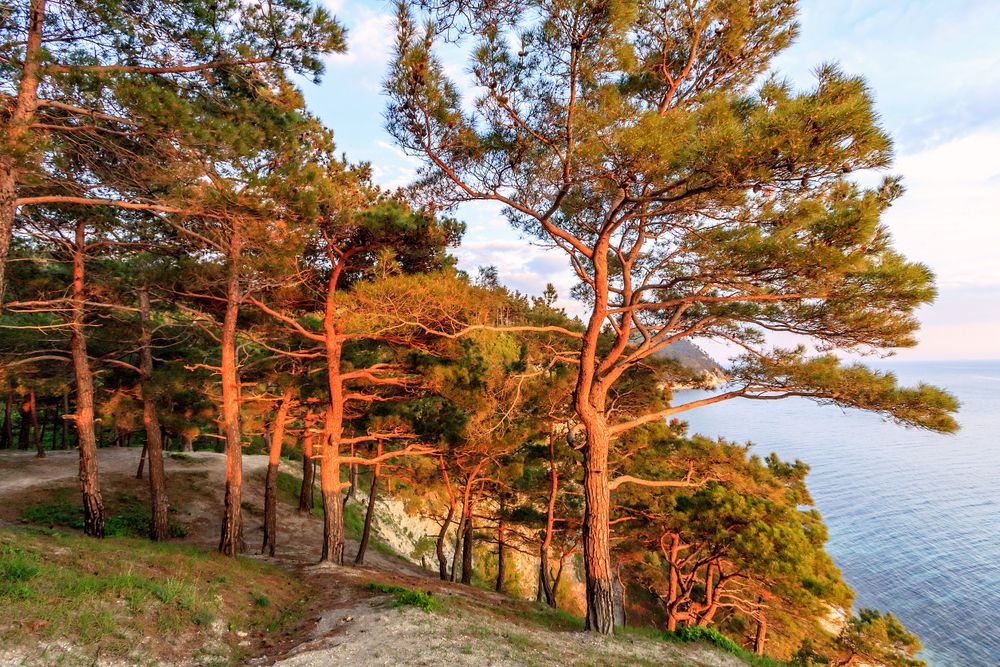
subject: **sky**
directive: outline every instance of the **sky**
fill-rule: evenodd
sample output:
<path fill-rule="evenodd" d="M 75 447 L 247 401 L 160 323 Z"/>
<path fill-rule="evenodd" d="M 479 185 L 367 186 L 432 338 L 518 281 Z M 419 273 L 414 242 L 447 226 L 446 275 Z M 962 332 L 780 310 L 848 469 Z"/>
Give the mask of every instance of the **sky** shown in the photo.
<path fill-rule="evenodd" d="M 990 0 L 800 0 L 800 37 L 775 61 L 775 70 L 801 88 L 811 87 L 816 66 L 835 61 L 848 73 L 863 75 L 871 85 L 882 122 L 896 142 L 896 161 L 891 172 L 902 176 L 908 192 L 884 216 L 899 249 L 910 259 L 928 264 L 937 274 L 938 300 L 918 312 L 922 324 L 918 347 L 899 351 L 898 359 L 1000 359 L 1000 37 L 1000 1 Z M 420 163 L 400 151 L 384 129 L 385 100 L 380 91 L 393 43 L 393 3 L 380 0 L 323 0 L 348 29 L 348 53 L 327 58 L 327 70 L 321 84 L 302 83 L 308 107 L 334 130 L 338 146 L 351 160 L 371 162 L 377 183 L 390 187 L 407 185 Z M 569 313 L 580 311 L 567 297 L 574 280 L 562 251 L 538 247 L 509 228 L 496 204 L 465 204 L 455 214 L 469 227 L 461 248 L 456 251 L 460 267 L 474 274 L 478 266 L 495 265 L 504 284 L 530 294 L 540 294 L 547 281 L 555 284 Z M 461 62 L 448 67 L 462 77 Z"/>

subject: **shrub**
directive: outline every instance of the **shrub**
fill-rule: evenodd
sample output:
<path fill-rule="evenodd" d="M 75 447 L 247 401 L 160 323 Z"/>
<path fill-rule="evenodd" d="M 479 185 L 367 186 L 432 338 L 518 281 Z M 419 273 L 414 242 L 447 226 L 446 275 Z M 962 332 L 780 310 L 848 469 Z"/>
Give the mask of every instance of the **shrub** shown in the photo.
<path fill-rule="evenodd" d="M 433 598 L 431 593 L 398 586 L 390 585 L 374 582 L 367 583 L 367 588 L 375 592 L 389 594 L 394 596 L 389 605 L 396 608 L 406 607 L 410 606 L 419 608 L 426 612 L 432 612 L 437 606 L 437 601 Z"/>

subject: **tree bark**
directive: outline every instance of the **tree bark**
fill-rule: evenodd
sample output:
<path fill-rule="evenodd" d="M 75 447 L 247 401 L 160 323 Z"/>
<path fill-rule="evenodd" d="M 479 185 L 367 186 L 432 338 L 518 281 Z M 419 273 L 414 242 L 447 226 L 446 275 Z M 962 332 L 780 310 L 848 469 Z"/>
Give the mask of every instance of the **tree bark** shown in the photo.
<path fill-rule="evenodd" d="M 586 581 L 587 614 L 586 629 L 603 634 L 612 634 L 614 626 L 614 601 L 610 547 L 610 492 L 607 471 L 609 436 L 602 419 L 598 418 L 587 429 L 587 441 L 584 457 L 584 487 L 585 507 L 583 527 L 583 540 Z"/>
<path fill-rule="evenodd" d="M 558 603 L 558 594 L 559 586 L 564 570 L 565 562 L 566 558 L 570 555 L 571 551 L 567 551 L 562 554 L 559 561 L 559 565 L 555 574 L 551 580 L 551 585 L 553 602 L 552 607 L 557 609 Z"/>
<path fill-rule="evenodd" d="M 754 650 L 757 656 L 762 656 L 764 653 L 764 649 L 766 640 L 767 626 L 766 614 L 762 611 L 760 611 L 757 618 L 758 622 L 754 639 Z"/>
<path fill-rule="evenodd" d="M 43 443 L 42 433 L 39 425 L 37 399 L 35 392 L 31 391 L 29 395 L 31 424 L 34 444 L 37 458 L 45 458 L 45 453 Z"/>
<path fill-rule="evenodd" d="M 299 513 L 311 514 L 313 506 L 312 494 L 315 466 L 313 460 L 313 449 L 312 412 L 310 411 L 306 416 L 304 423 L 303 446 L 303 470 L 298 509 Z"/>
<path fill-rule="evenodd" d="M 439 576 L 442 581 L 448 581 L 450 577 L 448 569 L 448 562 L 444 547 L 448 531 L 452 522 L 455 510 L 455 503 L 451 500 L 447 514 L 443 522 L 436 541 L 436 551 L 439 567 Z"/>
<path fill-rule="evenodd" d="M 85 272 L 85 225 L 82 218 L 77 221 L 72 263 L 72 286 L 70 336 L 71 352 L 77 391 L 76 402 L 76 411 L 73 417 L 77 429 L 79 450 L 79 476 L 84 512 L 84 531 L 87 536 L 103 537 L 105 533 L 103 500 L 100 494 L 94 414 L 94 396 L 93 377 L 88 358 L 84 319 L 86 297 L 84 288 Z"/>
<path fill-rule="evenodd" d="M 6 395 L 4 411 L 4 421 L 2 430 L 0 430 L 0 449 L 5 449 L 10 447 L 12 442 L 12 416 L 13 392 L 8 392 Z"/>
<path fill-rule="evenodd" d="M 240 284 L 241 237 L 238 223 L 234 221 L 227 254 L 227 278 L 226 307 L 221 336 L 221 376 L 226 462 L 224 513 L 218 550 L 224 555 L 235 556 L 244 550 L 241 504 L 242 474 L 242 441 L 240 421 L 240 385 L 236 355 L 236 336 L 241 297 Z"/>
<path fill-rule="evenodd" d="M 661 538 L 661 550 L 666 551 L 669 570 L 668 577 L 668 591 L 666 604 L 667 618 L 667 629 L 671 632 L 676 631 L 679 618 L 677 613 L 679 588 L 679 571 L 677 561 L 680 550 L 680 539 L 678 534 L 670 533 L 670 547 L 668 551 L 664 549 L 662 536 Z"/>
<path fill-rule="evenodd" d="M 324 535 L 320 562 L 326 562 L 343 565 L 344 534 L 343 519 L 343 505 L 339 475 L 338 446 L 338 438 L 334 438 L 335 422 L 334 409 L 331 404 L 328 409 L 321 450 L 320 469 L 320 484 L 324 516 Z"/>
<path fill-rule="evenodd" d="M 462 551 L 463 537 L 464 539 L 466 521 L 463 506 L 463 512 L 459 522 L 452 558 L 451 569 L 449 580 L 453 583 L 457 580 L 458 562 L 459 555 Z"/>
<path fill-rule="evenodd" d="M 463 526 L 464 530 L 462 545 L 462 570 L 461 583 L 471 586 L 473 571 L 474 521 L 472 505 L 470 502 L 465 522 Z"/>
<path fill-rule="evenodd" d="M 614 632 L 614 603 L 610 546 L 610 496 L 608 462 L 611 434 L 607 421 L 605 406 L 607 390 L 600 372 L 599 338 L 607 317 L 609 300 L 608 288 L 610 272 L 608 264 L 609 238 L 603 232 L 594 245 L 592 257 L 595 289 L 591 313 L 581 344 L 578 375 L 574 395 L 574 407 L 586 431 L 583 480 L 585 501 L 583 527 L 583 545 L 586 581 L 586 630 L 608 635 Z"/>
<path fill-rule="evenodd" d="M 9 251 L 16 209 L 18 175 L 17 170 L 17 157 L 38 105 L 38 93 L 42 52 L 42 35 L 44 24 L 46 0 L 30 0 L 26 47 L 17 94 L 6 125 L 3 148 L 0 152 L 0 311 L 6 287 L 6 263 Z"/>
<path fill-rule="evenodd" d="M 554 427 L 550 423 L 549 434 L 550 478 L 550 492 L 547 510 L 545 534 L 540 550 L 540 573 L 539 571 L 541 590 L 544 595 L 546 604 L 552 608 L 557 607 L 554 588 L 550 582 L 549 563 L 549 556 L 554 527 L 555 509 L 558 487 L 558 476 L 555 458 L 555 438 Z"/>
<path fill-rule="evenodd" d="M 147 437 L 147 441 L 144 442 L 140 453 L 140 457 L 136 472 L 135 477 L 140 480 L 143 478 L 143 473 L 148 450 L 148 435 Z"/>
<path fill-rule="evenodd" d="M 290 384 L 284 393 L 276 415 L 270 442 L 268 467 L 265 482 L 263 540 L 261 552 L 273 557 L 275 553 L 277 530 L 276 512 L 277 504 L 277 487 L 278 471 L 288 412 L 291 407 L 293 388 Z"/>
<path fill-rule="evenodd" d="M 381 463 L 377 462 L 373 467 L 372 478 L 362 536 L 359 544 L 359 548 L 355 560 L 356 565 L 363 565 L 365 555 L 370 537 L 370 533 L 376 504 L 381 467 Z M 377 445 L 376 456 L 382 456 L 382 441 L 378 440 Z"/>
<path fill-rule="evenodd" d="M 151 516 L 150 529 L 150 538 L 155 541 L 166 540 L 169 536 L 169 509 L 166 489 L 163 450 L 162 433 L 156 408 L 155 394 L 153 390 L 153 366 L 151 310 L 148 289 L 144 286 L 138 290 L 141 323 L 140 336 L 140 355 L 141 391 L 143 406 L 143 420 L 146 438 L 143 451 L 148 457 Z"/>
<path fill-rule="evenodd" d="M 330 403 L 327 411 L 321 451 L 320 481 L 324 511 L 324 539 L 320 561 L 343 564 L 344 537 L 343 514 L 344 508 L 341 490 L 339 450 L 343 433 L 344 405 L 344 383 L 341 371 L 342 339 L 336 325 L 337 302 L 336 297 L 337 283 L 342 265 L 337 262 L 328 281 L 323 324 Z"/>
<path fill-rule="evenodd" d="M 439 575 L 441 580 L 445 581 L 449 580 L 448 563 L 444 548 L 446 537 L 454 516 L 456 503 L 455 497 L 444 461 L 444 457 L 439 455 L 439 463 L 449 500 L 449 505 L 448 512 L 441 526 L 436 542 L 436 553 L 439 565 Z"/>
<path fill-rule="evenodd" d="M 498 567 L 497 576 L 495 584 L 495 589 L 498 593 L 503 591 L 506 574 L 505 532 L 505 524 L 502 516 L 498 521 L 497 533 L 498 543 Z"/>

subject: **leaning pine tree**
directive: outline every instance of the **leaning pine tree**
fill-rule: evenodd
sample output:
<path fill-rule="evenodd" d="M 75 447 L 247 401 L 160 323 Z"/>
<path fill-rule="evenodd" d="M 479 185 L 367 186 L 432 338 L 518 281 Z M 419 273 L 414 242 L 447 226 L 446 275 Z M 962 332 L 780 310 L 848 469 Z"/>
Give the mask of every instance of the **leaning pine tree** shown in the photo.
<path fill-rule="evenodd" d="M 389 129 L 406 150 L 427 159 L 423 183 L 436 199 L 501 202 L 512 225 L 565 252 L 581 284 L 576 294 L 589 304 L 585 332 L 577 346 L 579 373 L 574 397 L 576 413 L 586 431 L 584 542 L 588 629 L 609 634 L 613 627 L 612 574 L 609 545 L 610 493 L 623 483 L 664 484 L 656 480 L 610 479 L 607 462 L 616 438 L 632 428 L 707 404 L 737 398 L 768 400 L 796 396 L 878 412 L 900 423 L 942 431 L 954 430 L 955 399 L 934 387 L 899 388 L 891 375 L 840 363 L 828 351 L 880 352 L 914 345 L 915 309 L 935 296 L 932 272 L 894 252 L 880 216 L 903 191 L 892 176 L 870 190 L 849 179 L 850 171 L 887 169 L 891 160 L 891 140 L 879 125 L 865 81 L 830 66 L 819 68 L 815 88 L 801 93 L 767 71 L 772 60 L 796 36 L 795 3 L 788 0 L 666 2 L 653 0 L 478 1 L 426 0 L 427 28 L 417 28 L 412 6 L 399 9 L 397 53 L 387 83 Z M 706 399 L 634 416 L 608 418 L 608 392 L 630 367 L 685 336 L 726 342 L 746 352 L 733 368 L 731 390 Z M 441 38 L 465 42 L 476 99 L 466 100 L 433 52 Z M 768 331 L 799 337 L 805 346 L 782 350 L 767 346 Z"/>

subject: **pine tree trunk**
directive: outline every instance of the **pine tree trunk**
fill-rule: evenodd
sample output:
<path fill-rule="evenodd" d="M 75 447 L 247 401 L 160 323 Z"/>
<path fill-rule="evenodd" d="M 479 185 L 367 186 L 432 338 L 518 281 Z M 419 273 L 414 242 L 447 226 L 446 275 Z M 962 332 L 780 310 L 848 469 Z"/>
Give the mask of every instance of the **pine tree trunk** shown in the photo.
<path fill-rule="evenodd" d="M 30 427 L 31 423 L 30 412 L 30 401 L 26 397 L 19 407 L 19 412 L 18 449 L 25 451 L 29 449 L 30 443 Z"/>
<path fill-rule="evenodd" d="M 84 288 L 85 268 L 84 260 L 85 248 L 85 226 L 82 218 L 77 222 L 72 268 L 73 280 L 71 306 L 70 342 L 77 392 L 74 420 L 77 430 L 79 450 L 79 475 L 84 511 L 84 533 L 90 536 L 103 537 L 105 532 L 103 503 L 99 485 L 96 438 L 94 416 L 94 398 L 93 377 L 89 363 L 85 333 L 84 314 L 86 296 Z"/>
<path fill-rule="evenodd" d="M 193 445 L 194 437 L 186 431 L 182 431 L 180 435 L 181 440 L 182 444 L 182 452 L 194 452 Z"/>
<path fill-rule="evenodd" d="M 497 576 L 494 589 L 498 592 L 502 592 L 504 588 L 504 583 L 506 576 L 505 530 L 505 525 L 502 517 L 498 522 L 497 534 L 498 542 L 498 567 Z"/>
<path fill-rule="evenodd" d="M 240 385 L 236 355 L 236 335 L 241 296 L 239 280 L 240 275 L 241 243 L 239 229 L 235 222 L 231 232 L 227 263 L 227 285 L 226 308 L 221 335 L 221 374 L 226 463 L 224 514 L 218 551 L 225 555 L 234 556 L 244 551 L 241 505 L 242 495 L 242 442 L 240 422 Z"/>
<path fill-rule="evenodd" d="M 343 506 L 339 468 L 338 438 L 333 437 L 337 429 L 335 412 L 331 404 L 327 416 L 327 424 L 324 430 L 323 442 L 321 446 L 320 471 L 320 484 L 324 517 L 324 537 L 320 561 L 333 563 L 339 565 L 343 564 L 344 535 L 343 516 Z"/>
<path fill-rule="evenodd" d="M 447 557 L 444 550 L 445 540 L 454 516 L 456 505 L 456 500 L 445 464 L 443 456 L 439 455 L 439 463 L 446 491 L 448 495 L 449 503 L 448 513 L 441 526 L 436 542 L 436 552 L 439 565 L 439 575 L 442 581 L 453 580 L 454 570 L 449 577 Z"/>
<path fill-rule="evenodd" d="M 558 594 L 559 586 L 564 569 L 566 557 L 572 552 L 567 552 L 562 555 L 559 562 L 559 566 L 554 577 L 551 577 L 551 586 L 553 602 L 552 607 L 555 608 L 557 607 Z"/>
<path fill-rule="evenodd" d="M 10 447 L 12 442 L 12 415 L 13 393 L 9 391 L 6 395 L 4 411 L 4 420 L 3 427 L 0 431 L 0 449 L 6 449 Z"/>
<path fill-rule="evenodd" d="M 376 463 L 373 469 L 367 509 L 364 524 L 363 531 L 355 561 L 355 565 L 362 565 L 363 563 L 369 540 L 376 504 L 381 464 Z M 377 451 L 376 456 L 381 456 L 382 452 L 382 443 L 379 439 L 377 446 Z"/>
<path fill-rule="evenodd" d="M 344 537 L 342 485 L 340 479 L 340 448 L 343 435 L 344 401 L 344 383 L 341 372 L 342 339 L 336 323 L 337 306 L 336 293 L 341 265 L 337 263 L 328 281 L 324 318 L 324 342 L 326 355 L 328 388 L 330 400 L 326 416 L 321 452 L 320 481 L 324 514 L 324 540 L 321 555 L 321 562 L 331 562 L 339 565 L 343 564 Z"/>
<path fill-rule="evenodd" d="M 470 505 L 464 526 L 464 532 L 462 544 L 462 570 L 461 583 L 471 586 L 473 571 L 474 521 L 472 508 Z"/>
<path fill-rule="evenodd" d="M 670 533 L 670 550 L 665 549 L 663 540 L 665 536 L 661 536 L 661 549 L 667 557 L 667 561 L 669 569 L 667 598 L 666 602 L 667 626 L 668 631 L 673 632 L 677 629 L 678 618 L 679 574 L 678 558 L 680 551 L 680 536 L 676 533 Z"/>
<path fill-rule="evenodd" d="M 324 447 L 320 465 L 320 484 L 324 514 L 324 538 L 320 561 L 333 563 L 339 565 L 343 564 L 344 535 L 343 520 L 343 505 L 339 474 L 339 467 L 334 450 L 334 445 L 328 444 Z"/>
<path fill-rule="evenodd" d="M 766 616 L 762 610 L 758 616 L 758 621 L 754 641 L 754 650 L 757 656 L 763 656 L 766 639 L 767 626 Z"/>
<path fill-rule="evenodd" d="M 277 486 L 278 472 L 288 412 L 291 406 L 293 389 L 291 384 L 285 391 L 275 417 L 275 421 L 269 451 L 269 459 L 265 483 L 263 540 L 261 552 L 273 557 L 275 553 L 277 530 L 277 521 L 276 517 L 277 509 Z"/>
<path fill-rule="evenodd" d="M 545 534 L 540 550 L 540 587 L 545 599 L 546 604 L 552 608 L 556 608 L 556 601 L 554 589 L 550 582 L 549 563 L 549 555 L 554 529 L 555 507 L 558 489 L 558 476 L 555 455 L 555 437 L 554 426 L 550 424 L 549 433 L 550 477 L 550 491 L 547 509 Z"/>
<path fill-rule="evenodd" d="M 459 555 L 462 551 L 463 540 L 465 533 L 465 526 L 466 522 L 463 507 L 463 513 L 460 519 L 456 537 L 454 549 L 452 557 L 451 570 L 449 579 L 453 584 L 456 580 L 458 567 L 458 561 Z"/>
<path fill-rule="evenodd" d="M 18 174 L 17 176 L 16 151 L 29 128 L 38 105 L 38 90 L 40 79 L 40 68 L 43 51 L 42 44 L 46 0 L 31 0 L 24 57 L 17 94 L 9 113 L 4 134 L 4 149 L 0 151 L 0 311 L 6 287 L 6 267 L 16 210 Z"/>
<path fill-rule="evenodd" d="M 449 581 L 448 562 L 444 547 L 447 533 L 453 518 L 455 510 L 455 504 L 453 500 L 449 504 L 448 512 L 443 522 L 436 541 L 436 552 L 439 565 L 439 576 L 442 581 Z"/>
<path fill-rule="evenodd" d="M 303 437 L 303 476 L 300 492 L 298 512 L 304 514 L 310 514 L 313 508 L 312 493 L 315 466 L 312 460 L 313 450 L 312 413 L 308 412 L 304 424 L 305 431 Z"/>
<path fill-rule="evenodd" d="M 585 505 L 583 535 L 587 608 L 586 629 L 607 635 L 612 634 L 614 626 L 614 601 L 610 547 L 610 492 L 607 471 L 609 444 L 609 435 L 602 419 L 598 416 L 591 424 L 587 424 L 587 442 L 584 454 L 584 491 Z"/>
<path fill-rule="evenodd" d="M 135 477 L 140 480 L 143 478 L 143 472 L 148 449 L 148 434 L 147 436 L 147 441 L 144 442 L 140 453 L 140 457 L 136 472 Z"/>
<path fill-rule="evenodd" d="M 38 414 L 37 397 L 33 391 L 29 393 L 31 422 L 33 437 L 37 458 L 45 458 L 42 435 L 39 425 Z"/>
<path fill-rule="evenodd" d="M 169 536 L 169 510 L 166 489 L 163 452 L 162 433 L 157 413 L 155 395 L 152 384 L 153 380 L 152 334 L 151 311 L 148 290 L 144 287 L 138 291 L 141 319 L 140 350 L 141 390 L 143 405 L 143 420 L 146 437 L 143 451 L 148 457 L 151 516 L 150 529 L 150 538 L 155 541 L 166 540 Z M 138 476 L 141 476 L 141 463 Z"/>

